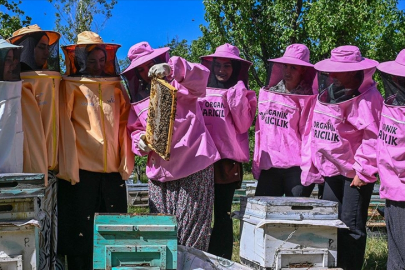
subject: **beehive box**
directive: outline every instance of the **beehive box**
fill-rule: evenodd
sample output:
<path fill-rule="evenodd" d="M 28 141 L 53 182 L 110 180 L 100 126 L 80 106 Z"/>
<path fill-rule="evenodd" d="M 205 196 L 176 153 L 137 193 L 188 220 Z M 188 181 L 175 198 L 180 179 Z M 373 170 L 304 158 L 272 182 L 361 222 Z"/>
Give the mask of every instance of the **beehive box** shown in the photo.
<path fill-rule="evenodd" d="M 175 216 L 167 215 L 147 215 L 125 214 L 97 214 L 96 212 L 94 222 L 94 245 L 93 270 L 104 269 L 176 269 L 177 265 L 177 224 Z"/>
<path fill-rule="evenodd" d="M 243 180 L 239 189 L 236 189 L 234 194 L 232 203 L 237 204 L 241 203 L 240 202 L 240 198 L 243 197 L 252 197 L 254 196 L 257 185 L 257 180 Z"/>
<path fill-rule="evenodd" d="M 41 210 L 40 205 L 45 193 L 44 174 L 0 174 L 0 269 L 38 269 L 40 262 L 40 218 Z"/>
<path fill-rule="evenodd" d="M 39 263 L 39 224 L 34 220 L 26 222 L 0 222 L 0 253 L 9 257 L 8 259 L 0 260 L 0 269 L 8 269 L 12 270 L 17 269 L 39 269 L 38 265 Z M 21 264 L 23 268 L 17 268 Z"/>
<path fill-rule="evenodd" d="M 241 210 L 239 214 L 241 221 L 241 231 L 240 254 L 241 262 L 255 269 L 323 269 L 336 266 L 337 258 L 337 228 L 346 228 L 343 222 L 337 219 L 337 203 L 333 202 L 309 198 L 277 197 L 253 197 L 241 199 Z"/>
<path fill-rule="evenodd" d="M 148 184 L 146 183 L 136 183 L 134 184 L 131 180 L 131 183 L 128 179 L 126 182 L 127 190 L 127 201 L 129 206 L 146 207 L 148 207 L 149 195 L 148 188 Z"/>
<path fill-rule="evenodd" d="M 23 270 L 22 265 L 22 257 L 21 255 L 15 256 L 9 256 L 4 253 L 1 253 L 0 251 L 0 269 L 5 270 Z"/>

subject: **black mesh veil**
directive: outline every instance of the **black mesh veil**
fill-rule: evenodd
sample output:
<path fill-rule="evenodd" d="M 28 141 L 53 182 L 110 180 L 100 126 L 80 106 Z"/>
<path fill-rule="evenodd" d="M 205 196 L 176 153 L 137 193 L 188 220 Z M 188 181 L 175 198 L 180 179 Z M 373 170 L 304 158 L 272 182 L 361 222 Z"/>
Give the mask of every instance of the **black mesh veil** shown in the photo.
<path fill-rule="evenodd" d="M 284 92 L 292 94 L 309 95 L 313 94 L 312 87 L 313 81 L 316 73 L 313 67 L 305 66 L 293 65 L 284 63 L 268 61 L 269 67 L 266 82 L 266 88 L 278 92 Z M 294 86 L 287 91 L 285 90 L 286 80 L 292 81 L 291 80 L 295 81 Z M 299 72 L 297 72 L 292 75 L 291 72 L 286 72 L 287 69 L 299 69 Z"/>
<path fill-rule="evenodd" d="M 393 75 L 379 71 L 382 79 L 385 92 L 385 100 L 386 104 L 397 106 L 404 106 L 405 104 L 405 77 Z"/>
<path fill-rule="evenodd" d="M 135 67 L 122 73 L 121 75 L 127 86 L 130 98 L 131 103 L 140 101 L 149 96 L 150 92 L 150 83 L 145 82 L 141 77 L 138 71 L 137 67 Z M 152 59 L 153 63 L 156 64 L 163 63 L 167 63 L 169 59 L 169 54 L 170 53 L 166 52 Z"/>
<path fill-rule="evenodd" d="M 41 70 L 60 71 L 59 56 L 59 42 L 58 40 L 52 44 L 50 44 L 50 39 L 46 32 L 39 31 L 27 34 L 18 39 L 13 43 L 16 45 L 24 46 L 23 47 L 21 55 L 21 71 Z"/>
<path fill-rule="evenodd" d="M 359 89 L 364 79 L 364 73 L 363 69 L 358 71 L 333 73 L 322 72 L 318 72 L 318 87 L 320 95 L 320 101 L 334 104 L 342 102 L 350 99 L 360 94 Z"/>
<path fill-rule="evenodd" d="M 248 71 L 251 63 L 234 59 L 230 59 L 233 70 L 231 75 L 227 82 L 223 83 L 218 81 L 216 78 L 214 70 L 215 64 L 217 58 L 203 58 L 201 61 L 202 64 L 210 70 L 210 76 L 208 82 L 208 87 L 216 88 L 227 89 L 235 85 L 238 81 L 242 80 L 247 88 L 248 86 L 248 78 L 249 80 Z"/>
<path fill-rule="evenodd" d="M 71 45 L 62 47 L 65 55 L 66 69 L 66 74 L 70 76 L 100 77 L 112 77 L 119 76 L 120 71 L 116 55 L 117 50 L 121 46 L 114 44 L 81 44 L 79 45 Z"/>
<path fill-rule="evenodd" d="M 20 77 L 20 61 L 21 49 L 23 48 L 13 48 L 8 47 L 4 48 L 0 48 L 0 81 L 17 81 L 21 80 Z"/>

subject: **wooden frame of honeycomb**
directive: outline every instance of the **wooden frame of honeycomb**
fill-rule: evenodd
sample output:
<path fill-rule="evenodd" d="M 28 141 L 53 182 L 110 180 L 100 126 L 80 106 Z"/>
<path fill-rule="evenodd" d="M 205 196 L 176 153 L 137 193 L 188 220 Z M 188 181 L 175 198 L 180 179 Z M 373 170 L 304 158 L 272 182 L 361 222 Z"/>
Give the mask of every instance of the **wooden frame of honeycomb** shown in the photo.
<path fill-rule="evenodd" d="M 175 118 L 177 101 L 177 89 L 176 89 L 164 80 L 153 78 L 151 84 L 150 100 L 148 112 L 146 131 L 146 142 L 150 148 L 165 160 L 170 160 L 170 155 L 171 143 Z"/>

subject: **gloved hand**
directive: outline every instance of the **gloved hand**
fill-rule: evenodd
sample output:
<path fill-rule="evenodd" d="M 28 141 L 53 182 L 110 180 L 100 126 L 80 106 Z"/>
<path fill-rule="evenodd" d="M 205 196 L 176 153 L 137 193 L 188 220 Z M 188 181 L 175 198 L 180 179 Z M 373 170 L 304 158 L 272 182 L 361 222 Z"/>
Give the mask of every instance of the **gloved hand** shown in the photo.
<path fill-rule="evenodd" d="M 138 148 L 142 151 L 148 153 L 152 150 L 148 147 L 148 146 L 146 142 L 146 138 L 145 134 L 142 134 L 140 137 L 140 139 L 138 143 Z"/>
<path fill-rule="evenodd" d="M 150 77 L 157 77 L 161 79 L 171 74 L 171 70 L 170 66 L 166 63 L 162 63 L 160 64 L 156 64 L 152 66 L 149 70 L 148 75 Z"/>

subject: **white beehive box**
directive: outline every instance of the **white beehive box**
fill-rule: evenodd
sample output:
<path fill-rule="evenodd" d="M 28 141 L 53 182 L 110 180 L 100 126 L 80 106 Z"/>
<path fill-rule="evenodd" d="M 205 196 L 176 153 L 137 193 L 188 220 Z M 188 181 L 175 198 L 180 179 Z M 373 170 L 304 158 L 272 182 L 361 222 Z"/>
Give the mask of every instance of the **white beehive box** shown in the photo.
<path fill-rule="evenodd" d="M 343 222 L 337 219 L 338 212 L 337 203 L 333 202 L 309 198 L 279 197 L 255 197 L 241 200 L 241 210 L 239 214 L 241 219 L 241 233 L 240 254 L 241 262 L 255 269 L 325 269 L 336 266 L 337 258 L 337 228 L 346 228 Z"/>
<path fill-rule="evenodd" d="M 44 220 L 45 215 L 40 205 L 45 195 L 44 174 L 22 174 L 0 174 L 0 269 L 12 270 L 25 269 L 35 270 L 39 268 L 41 251 L 40 248 L 40 240 L 44 237 L 41 233 L 41 224 Z M 44 239 L 44 247 L 48 247 L 47 246 Z"/>

